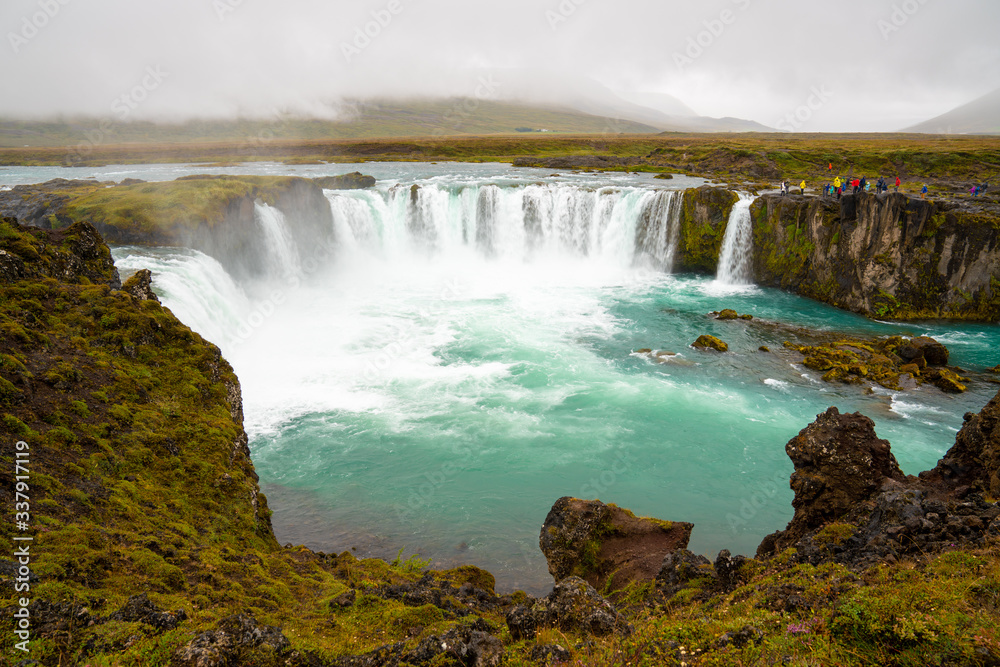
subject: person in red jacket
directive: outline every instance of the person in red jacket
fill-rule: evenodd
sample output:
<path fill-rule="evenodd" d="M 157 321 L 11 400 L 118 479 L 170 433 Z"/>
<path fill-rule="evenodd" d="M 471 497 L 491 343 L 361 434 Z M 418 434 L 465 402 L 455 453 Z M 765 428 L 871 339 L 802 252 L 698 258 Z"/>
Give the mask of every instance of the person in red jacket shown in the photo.
<path fill-rule="evenodd" d="M 898 192 L 899 188 L 901 184 L 901 180 L 899 176 L 897 176 L 895 183 L 895 192 Z"/>

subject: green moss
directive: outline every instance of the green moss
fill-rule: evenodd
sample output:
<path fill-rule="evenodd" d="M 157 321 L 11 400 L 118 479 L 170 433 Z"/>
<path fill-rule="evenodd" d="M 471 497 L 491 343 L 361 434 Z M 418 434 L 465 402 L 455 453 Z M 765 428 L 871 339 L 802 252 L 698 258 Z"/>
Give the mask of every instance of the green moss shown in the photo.
<path fill-rule="evenodd" d="M 197 230 L 200 226 L 211 228 L 222 219 L 231 203 L 244 198 L 258 199 L 272 205 L 280 195 L 304 179 L 284 176 L 199 176 L 183 178 L 167 182 L 145 183 L 99 189 L 71 200 L 63 210 L 72 220 L 88 220 L 104 228 L 113 228 L 129 234 L 157 238 L 158 233 L 180 230 Z"/>
<path fill-rule="evenodd" d="M 682 205 L 678 260 L 680 270 L 713 274 L 716 270 L 727 223 L 733 207 L 739 198 L 735 193 L 721 188 L 705 187 L 685 191 Z"/>

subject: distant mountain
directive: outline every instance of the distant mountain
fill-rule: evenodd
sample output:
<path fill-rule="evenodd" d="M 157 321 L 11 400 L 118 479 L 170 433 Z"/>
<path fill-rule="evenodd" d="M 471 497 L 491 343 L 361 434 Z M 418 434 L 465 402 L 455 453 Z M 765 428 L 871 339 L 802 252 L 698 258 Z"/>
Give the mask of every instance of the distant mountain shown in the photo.
<path fill-rule="evenodd" d="M 944 134 L 1000 134 L 1000 88 L 979 98 L 930 120 L 908 128 L 904 132 Z"/>
<path fill-rule="evenodd" d="M 194 120 L 177 123 L 157 123 L 145 121 L 121 122 L 97 118 L 83 118 L 36 121 L 0 119 L 0 147 L 32 147 L 77 146 L 88 152 L 92 141 L 103 144 L 138 143 L 242 143 L 252 146 L 260 142 L 338 139 L 506 134 L 521 132 L 542 132 L 584 134 L 656 134 L 661 128 L 616 117 L 604 117 L 573 110 L 546 108 L 521 104 L 464 98 L 426 100 L 378 100 L 356 101 L 344 106 L 341 120 L 323 120 L 289 116 L 270 119 Z"/>
<path fill-rule="evenodd" d="M 733 118 L 718 119 L 701 116 L 678 98 L 662 93 L 616 91 L 590 78 L 540 70 L 516 69 L 482 70 L 482 75 L 488 80 L 497 82 L 495 95 L 507 101 L 539 107 L 574 111 L 602 117 L 634 122 L 654 127 L 661 131 L 684 132 L 779 132 L 774 129 L 752 121 Z"/>

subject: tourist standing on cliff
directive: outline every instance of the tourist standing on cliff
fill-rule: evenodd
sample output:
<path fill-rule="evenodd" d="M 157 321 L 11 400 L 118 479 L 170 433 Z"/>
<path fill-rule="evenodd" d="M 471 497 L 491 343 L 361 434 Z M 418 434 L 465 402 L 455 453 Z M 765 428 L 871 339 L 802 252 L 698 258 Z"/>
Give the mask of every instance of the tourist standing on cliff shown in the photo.
<path fill-rule="evenodd" d="M 899 193 L 898 192 L 901 184 L 901 180 L 899 176 L 897 176 L 895 183 L 895 192 Z"/>
<path fill-rule="evenodd" d="M 839 176 L 834 179 L 834 186 L 838 200 L 840 199 L 842 182 Z"/>
<path fill-rule="evenodd" d="M 922 188 L 921 193 L 922 199 L 926 199 L 926 195 L 928 192 L 928 187 L 925 183 Z"/>
<path fill-rule="evenodd" d="M 800 184 L 800 194 L 804 196 L 805 192 L 806 183 L 804 179 Z"/>

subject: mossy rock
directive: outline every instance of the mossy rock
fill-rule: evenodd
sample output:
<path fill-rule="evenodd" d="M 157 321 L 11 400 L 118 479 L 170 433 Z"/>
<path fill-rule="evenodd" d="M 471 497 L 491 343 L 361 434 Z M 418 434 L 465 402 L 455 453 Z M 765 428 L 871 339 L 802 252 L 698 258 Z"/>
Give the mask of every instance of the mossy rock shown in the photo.
<path fill-rule="evenodd" d="M 692 345 L 692 347 L 702 350 L 714 350 L 720 352 L 728 352 L 728 344 L 716 337 L 711 335 L 701 335 Z"/>

